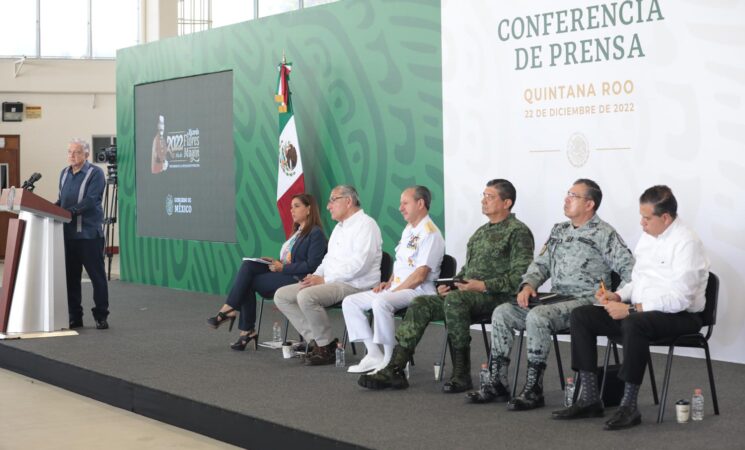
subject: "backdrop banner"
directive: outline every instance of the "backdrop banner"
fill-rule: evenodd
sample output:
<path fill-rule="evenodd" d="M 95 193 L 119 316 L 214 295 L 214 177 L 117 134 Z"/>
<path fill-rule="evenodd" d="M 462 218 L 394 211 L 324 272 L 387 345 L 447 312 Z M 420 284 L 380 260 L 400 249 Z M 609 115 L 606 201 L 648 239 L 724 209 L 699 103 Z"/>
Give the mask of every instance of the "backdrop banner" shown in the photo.
<path fill-rule="evenodd" d="M 605 1 L 591 0 L 508 2 L 442 0 L 444 179 L 446 206 L 447 249 L 462 262 L 468 237 L 484 220 L 479 207 L 480 194 L 487 179 L 507 178 L 517 186 L 516 215 L 532 229 L 539 250 L 554 223 L 565 220 L 561 206 L 566 192 L 576 178 L 590 178 L 598 182 L 605 194 L 598 214 L 615 227 L 633 249 L 641 234 L 637 200 L 645 188 L 658 184 L 670 185 L 678 199 L 680 217 L 695 228 L 706 245 L 713 271 L 721 277 L 718 325 L 713 337 L 712 354 L 718 359 L 745 363 L 745 330 L 740 325 L 745 314 L 745 305 L 734 294 L 742 291 L 745 277 L 745 235 L 742 231 L 745 215 L 743 166 L 745 78 L 745 5 L 741 2 L 682 2 L 667 0 Z"/>

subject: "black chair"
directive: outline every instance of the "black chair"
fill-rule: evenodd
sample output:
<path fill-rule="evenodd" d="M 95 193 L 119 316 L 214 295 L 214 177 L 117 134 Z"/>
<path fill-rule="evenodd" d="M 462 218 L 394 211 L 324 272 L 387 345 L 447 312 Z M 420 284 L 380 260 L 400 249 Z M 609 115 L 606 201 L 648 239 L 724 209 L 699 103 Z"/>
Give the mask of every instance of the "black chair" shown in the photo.
<path fill-rule="evenodd" d="M 264 304 L 265 301 L 273 301 L 273 297 L 269 298 L 261 296 L 259 302 L 259 313 L 257 318 L 256 327 L 257 336 L 260 335 L 261 327 L 261 322 L 263 314 Z M 289 321 L 286 317 L 285 319 L 283 337 L 283 342 L 287 342 L 287 338 L 289 326 Z M 257 341 L 259 341 L 257 337 Z"/>
<path fill-rule="evenodd" d="M 486 325 L 491 323 L 491 313 L 484 314 L 472 317 L 472 324 L 480 324 L 487 358 L 487 360 L 490 356 L 490 347 Z M 443 278 L 452 278 L 456 273 L 456 261 L 451 255 L 444 255 L 440 276 Z M 439 363 L 441 368 L 439 377 L 436 381 L 441 381 L 444 373 L 446 354 L 449 347 L 452 352 L 451 344 L 447 332 L 443 339 L 442 350 Z M 447 266 L 448 271 L 452 268 L 452 273 L 448 275 L 445 271 Z M 446 258 L 449 259 L 446 266 Z"/>
<path fill-rule="evenodd" d="M 559 344 L 557 336 L 562 335 L 571 336 L 570 328 L 566 328 L 552 333 L 552 337 L 557 364 L 559 378 L 560 382 L 561 390 L 565 390 L 565 379 Z M 514 365 L 512 393 L 512 397 L 515 397 L 516 393 L 520 361 L 521 361 L 522 349 L 525 330 L 519 330 L 517 354 L 516 361 Z M 620 285 L 621 279 L 618 273 L 611 271 L 611 291 L 616 291 Z M 614 343 L 613 349 L 616 365 L 619 361 L 617 346 Z M 575 398 L 579 392 L 579 383 L 576 381 Z M 608 349 L 606 351 L 606 360 L 609 356 Z M 575 373 L 575 380 L 579 380 Z M 656 389 L 654 393 L 656 400 Z"/>
<path fill-rule="evenodd" d="M 675 347 L 694 348 L 704 348 L 713 405 L 715 414 L 719 415 L 718 402 L 708 342 L 712 334 L 716 321 L 719 287 L 719 277 L 710 271 L 707 283 L 705 294 L 706 301 L 704 310 L 699 313 L 702 320 L 702 328 L 707 327 L 706 334 L 700 333 L 685 334 L 650 342 L 650 346 L 668 346 L 668 352 L 661 398 L 658 411 L 657 424 L 663 421 L 670 379 L 671 370 Z M 650 378 L 653 385 L 653 392 L 656 398 L 655 380 L 651 358 L 648 355 L 648 363 Z M 604 367 L 608 366 L 608 352 L 606 351 Z M 607 345 L 611 346 L 611 338 Z"/>

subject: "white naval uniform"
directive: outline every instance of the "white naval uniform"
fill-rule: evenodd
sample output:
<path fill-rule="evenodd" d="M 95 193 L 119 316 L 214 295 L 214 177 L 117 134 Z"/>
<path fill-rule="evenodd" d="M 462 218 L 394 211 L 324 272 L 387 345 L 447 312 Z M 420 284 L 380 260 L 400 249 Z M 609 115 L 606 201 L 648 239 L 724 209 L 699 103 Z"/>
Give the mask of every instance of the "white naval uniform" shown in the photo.
<path fill-rule="evenodd" d="M 395 345 L 395 330 L 394 315 L 397 310 L 407 307 L 416 296 L 437 294 L 434 282 L 439 276 L 441 263 L 444 255 L 445 243 L 440 231 L 427 214 L 415 228 L 408 223 L 396 248 L 396 258 L 393 270 L 393 279 L 389 289 L 376 293 L 370 290 L 350 295 L 345 298 L 342 305 L 350 341 L 363 341 L 372 339 L 375 344 Z M 394 290 L 418 268 L 426 265 L 431 269 L 426 280 L 414 289 Z M 364 312 L 372 309 L 374 319 L 374 329 L 372 329 Z"/>

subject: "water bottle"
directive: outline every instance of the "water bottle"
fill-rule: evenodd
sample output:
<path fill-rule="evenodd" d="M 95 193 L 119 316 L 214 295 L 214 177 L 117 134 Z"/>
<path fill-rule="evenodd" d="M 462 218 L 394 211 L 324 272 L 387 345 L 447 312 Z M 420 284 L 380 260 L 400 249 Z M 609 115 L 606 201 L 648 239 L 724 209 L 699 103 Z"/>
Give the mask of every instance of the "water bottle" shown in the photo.
<path fill-rule="evenodd" d="M 566 379 L 565 390 L 565 395 L 564 406 L 568 408 L 572 406 L 574 400 L 575 386 L 573 377 L 569 377 Z"/>
<path fill-rule="evenodd" d="M 335 352 L 335 364 L 337 368 L 344 368 L 345 366 L 345 351 L 343 346 L 342 343 L 337 343 L 337 347 Z"/>
<path fill-rule="evenodd" d="M 482 393 L 489 389 L 490 384 L 490 374 L 487 363 L 482 363 L 479 375 L 480 389 Z"/>
<path fill-rule="evenodd" d="M 702 390 L 698 387 L 694 392 L 691 403 L 691 417 L 693 421 L 699 421 L 703 420 L 704 414 L 704 398 L 702 394 Z"/>
<path fill-rule="evenodd" d="M 274 322 L 272 330 L 273 341 L 276 342 L 282 342 L 282 333 L 281 328 L 279 324 L 279 322 Z"/>

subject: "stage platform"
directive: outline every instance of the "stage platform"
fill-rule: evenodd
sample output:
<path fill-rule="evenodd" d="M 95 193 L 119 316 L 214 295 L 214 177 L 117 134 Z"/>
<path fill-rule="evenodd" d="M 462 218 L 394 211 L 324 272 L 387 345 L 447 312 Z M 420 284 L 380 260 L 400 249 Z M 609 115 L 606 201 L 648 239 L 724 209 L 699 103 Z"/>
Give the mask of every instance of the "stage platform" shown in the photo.
<path fill-rule="evenodd" d="M 716 362 L 714 366 L 722 415 L 713 416 L 704 360 L 676 356 L 665 422 L 659 426 L 647 379 L 639 396 L 644 424 L 626 432 L 607 432 L 602 429 L 603 419 L 582 420 L 571 423 L 552 421 L 549 412 L 560 407 L 562 397 L 553 353 L 545 377 L 547 407 L 527 412 L 507 412 L 503 404 L 468 405 L 463 394 L 448 395 L 440 392 L 441 383 L 434 381 L 432 364 L 437 358 L 444 331 L 442 326 L 431 325 L 417 351 L 408 390 L 374 392 L 357 387 L 356 376 L 331 366 L 304 367 L 298 359 L 282 360 L 281 350 L 233 351 L 227 346 L 237 338 L 237 331 L 211 330 L 204 321 L 222 305 L 223 297 L 112 281 L 110 285 L 111 309 L 110 330 L 97 331 L 89 312 L 91 300 L 85 301 L 85 326 L 77 336 L 0 341 L 0 366 L 140 414 L 246 448 L 257 449 L 303 448 L 314 449 L 372 448 L 438 449 L 493 448 L 741 448 L 741 427 L 745 420 L 744 365 Z M 700 423 L 676 424 L 674 416 L 674 400 L 691 396 L 694 387 L 704 388 L 707 417 Z M 472 374 L 476 384 L 478 368 L 486 358 L 480 332 L 472 331 Z M 273 322 L 282 319 L 271 303 L 266 303 L 262 335 L 268 340 Z M 340 310 L 331 313 L 339 337 L 344 329 Z M 658 380 L 662 380 L 664 358 L 654 355 Z M 569 344 L 561 344 L 565 367 L 570 367 Z M 348 361 L 356 362 L 361 356 L 353 356 L 347 348 Z M 90 299 L 90 285 L 84 285 L 85 298 Z"/>

